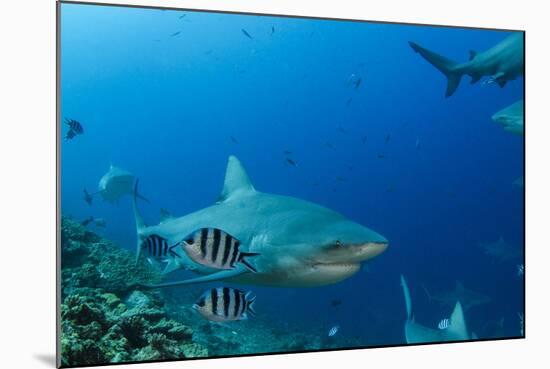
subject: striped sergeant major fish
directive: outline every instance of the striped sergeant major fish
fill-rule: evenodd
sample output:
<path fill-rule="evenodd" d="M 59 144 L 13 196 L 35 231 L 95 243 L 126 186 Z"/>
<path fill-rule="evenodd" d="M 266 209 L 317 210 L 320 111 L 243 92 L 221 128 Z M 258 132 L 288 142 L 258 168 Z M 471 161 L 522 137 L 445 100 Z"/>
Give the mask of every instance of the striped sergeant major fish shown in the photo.
<path fill-rule="evenodd" d="M 441 320 L 438 325 L 438 329 L 443 330 L 449 328 L 450 324 L 451 326 L 450 319 L 446 318 Z"/>
<path fill-rule="evenodd" d="M 167 258 L 173 257 L 177 257 L 177 254 L 173 250 L 174 246 L 169 246 L 167 239 L 155 234 L 152 234 L 143 239 L 141 244 L 142 252 L 146 255 L 147 259 L 151 265 L 155 261 L 166 261 Z"/>
<path fill-rule="evenodd" d="M 72 131 L 76 134 L 83 134 L 84 132 L 84 130 L 82 125 L 80 122 L 73 119 L 65 118 L 65 122 L 69 127 L 71 131 Z"/>
<path fill-rule="evenodd" d="M 201 314 L 205 319 L 216 322 L 223 322 L 247 320 L 249 312 L 253 317 L 256 313 L 253 308 L 255 297 L 251 297 L 251 291 L 245 292 L 237 289 L 226 287 L 222 287 L 207 290 L 192 307 Z"/>
<path fill-rule="evenodd" d="M 184 239 L 181 243 L 182 248 L 191 259 L 199 264 L 216 269 L 223 269 L 227 270 L 235 268 L 237 263 L 241 263 L 248 269 L 253 272 L 257 272 L 256 268 L 244 258 L 259 255 L 258 253 L 248 253 L 239 251 L 240 241 L 231 235 L 224 231 L 216 228 L 202 228 L 192 233 Z"/>

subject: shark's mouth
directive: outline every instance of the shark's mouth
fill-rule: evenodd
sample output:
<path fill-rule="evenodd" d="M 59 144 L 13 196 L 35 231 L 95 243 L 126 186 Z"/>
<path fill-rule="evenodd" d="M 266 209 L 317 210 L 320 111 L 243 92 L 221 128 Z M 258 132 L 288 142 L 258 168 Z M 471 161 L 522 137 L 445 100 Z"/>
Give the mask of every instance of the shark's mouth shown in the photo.
<path fill-rule="evenodd" d="M 360 267 L 359 263 L 342 262 L 326 263 L 317 262 L 311 266 L 315 269 L 332 270 L 337 271 L 352 270 L 356 269 L 357 271 Z"/>

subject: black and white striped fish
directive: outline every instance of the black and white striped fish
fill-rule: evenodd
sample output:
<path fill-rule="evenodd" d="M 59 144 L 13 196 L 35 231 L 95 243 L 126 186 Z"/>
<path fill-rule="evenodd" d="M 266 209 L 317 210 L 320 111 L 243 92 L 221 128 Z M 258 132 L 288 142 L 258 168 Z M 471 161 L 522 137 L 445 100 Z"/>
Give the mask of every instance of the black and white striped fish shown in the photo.
<path fill-rule="evenodd" d="M 152 234 L 143 239 L 141 245 L 142 251 L 146 256 L 148 260 L 151 264 L 153 260 L 158 261 L 164 261 L 168 258 L 177 256 L 172 247 L 168 243 L 167 239 L 155 234 Z"/>
<path fill-rule="evenodd" d="M 245 292 L 237 289 L 226 287 L 221 287 L 207 290 L 193 306 L 205 319 L 217 322 L 223 322 L 243 320 L 247 319 L 249 312 L 252 316 L 256 314 L 253 308 L 255 297 L 251 297 L 251 292 Z"/>
<path fill-rule="evenodd" d="M 81 123 L 73 119 L 71 119 L 65 118 L 65 123 L 69 126 L 70 130 L 74 132 L 76 134 L 83 134 L 84 132 L 83 128 Z"/>
<path fill-rule="evenodd" d="M 224 231 L 216 228 L 202 228 L 185 237 L 181 244 L 182 247 L 188 256 L 194 261 L 202 265 L 217 269 L 234 269 L 237 263 L 241 263 L 247 268 L 253 272 L 258 271 L 244 258 L 258 255 L 258 253 L 248 253 L 239 251 L 240 241 L 231 235 Z"/>
<path fill-rule="evenodd" d="M 446 318 L 441 320 L 438 325 L 438 329 L 443 330 L 447 329 L 451 324 L 449 319 Z"/>

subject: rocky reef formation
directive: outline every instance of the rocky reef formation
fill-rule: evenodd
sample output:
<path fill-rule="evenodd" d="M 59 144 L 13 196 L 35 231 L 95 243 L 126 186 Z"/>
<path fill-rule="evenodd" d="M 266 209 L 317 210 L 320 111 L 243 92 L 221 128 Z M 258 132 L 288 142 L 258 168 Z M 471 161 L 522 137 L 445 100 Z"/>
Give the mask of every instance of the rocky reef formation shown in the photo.
<path fill-rule="evenodd" d="M 194 331 L 189 327 L 167 316 L 162 298 L 158 293 L 140 290 L 135 287 L 138 282 L 154 283 L 160 280 L 159 272 L 145 263 L 136 266 L 133 254 L 87 230 L 78 223 L 64 217 L 62 221 L 62 261 L 61 286 L 62 294 L 61 317 L 61 354 L 62 364 L 67 366 L 109 363 L 177 359 L 208 356 L 208 350 L 193 340 Z"/>

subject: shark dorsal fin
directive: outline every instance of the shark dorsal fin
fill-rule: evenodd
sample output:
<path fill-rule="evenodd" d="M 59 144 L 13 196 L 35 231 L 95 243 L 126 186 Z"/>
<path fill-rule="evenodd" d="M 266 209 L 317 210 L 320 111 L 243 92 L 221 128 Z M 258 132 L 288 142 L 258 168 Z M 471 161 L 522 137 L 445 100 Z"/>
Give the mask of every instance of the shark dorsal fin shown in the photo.
<path fill-rule="evenodd" d="M 447 329 L 448 333 L 452 334 L 454 340 L 462 340 L 469 339 L 467 331 L 467 328 L 462 307 L 460 302 L 457 302 L 453 311 L 450 318 L 451 325 Z"/>
<path fill-rule="evenodd" d="M 244 168 L 240 162 L 235 156 L 231 155 L 228 160 L 223 189 L 217 202 L 222 202 L 239 195 L 254 192 L 256 192 Z"/>

